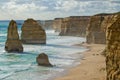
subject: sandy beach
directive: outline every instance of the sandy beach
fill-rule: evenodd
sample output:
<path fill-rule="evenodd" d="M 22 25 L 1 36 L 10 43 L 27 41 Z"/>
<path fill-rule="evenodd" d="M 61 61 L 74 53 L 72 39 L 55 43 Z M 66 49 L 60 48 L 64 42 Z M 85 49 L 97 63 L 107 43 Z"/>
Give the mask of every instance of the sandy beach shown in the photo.
<path fill-rule="evenodd" d="M 106 80 L 106 79 L 105 75 L 106 77 L 105 64 L 105 57 L 101 55 L 101 52 L 105 49 L 105 45 L 99 44 L 89 44 L 91 45 L 86 44 L 82 44 L 82 45 L 87 47 L 91 50 L 89 50 L 85 52 L 83 52 L 84 56 L 84 57 L 80 62 L 81 64 L 69 70 L 67 74 L 61 77 L 56 78 L 55 80 Z M 78 46 L 80 45 L 75 45 Z"/>

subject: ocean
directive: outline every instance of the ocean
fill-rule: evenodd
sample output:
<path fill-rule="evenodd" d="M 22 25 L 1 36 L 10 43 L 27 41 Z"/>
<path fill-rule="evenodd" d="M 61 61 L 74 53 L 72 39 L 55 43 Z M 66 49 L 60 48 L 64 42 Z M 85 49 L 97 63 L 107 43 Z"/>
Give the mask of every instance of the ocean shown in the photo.
<path fill-rule="evenodd" d="M 54 30 L 46 30 L 47 38 L 47 44 L 45 45 L 27 45 L 23 44 L 24 48 L 24 52 L 22 53 L 7 53 L 4 49 L 6 39 L 7 35 L 7 29 L 9 24 L 9 20 L 3 20 L 5 21 L 0 21 L 0 80 L 50 80 L 50 78 L 58 76 L 59 74 L 63 72 L 69 68 L 73 67 L 79 64 L 80 64 L 80 59 L 82 59 L 83 55 L 83 54 L 79 53 L 88 50 L 84 47 L 80 46 L 73 46 L 74 44 L 81 43 L 86 41 L 86 39 L 81 37 L 61 36 L 58 36 L 58 33 L 55 33 Z M 50 62 L 55 66 L 53 67 L 48 67 L 38 66 L 36 62 L 36 58 L 38 55 L 39 54 L 45 52 L 49 57 Z M 23 22 L 25 22 L 21 20 L 17 20 L 18 26 L 18 30 L 20 36 L 21 33 L 21 28 Z"/>

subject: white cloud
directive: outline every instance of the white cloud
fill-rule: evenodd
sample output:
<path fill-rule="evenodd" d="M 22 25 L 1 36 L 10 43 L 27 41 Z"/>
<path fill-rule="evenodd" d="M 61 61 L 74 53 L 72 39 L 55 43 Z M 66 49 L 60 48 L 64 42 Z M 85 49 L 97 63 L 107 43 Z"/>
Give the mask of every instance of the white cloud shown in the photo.
<path fill-rule="evenodd" d="M 1 9 L 0 13 L 4 14 L 4 17 L 7 17 L 8 19 L 12 19 L 10 18 L 15 19 L 23 19 L 29 17 L 31 15 L 33 15 L 34 18 L 34 14 L 38 13 L 38 11 L 43 11 L 47 9 L 49 7 L 45 6 L 37 6 L 34 2 L 22 4 L 17 4 L 16 1 L 18 0 L 10 0 L 12 1 L 8 2 L 1 7 Z M 0 17 L 1 19 L 1 15 Z"/>
<path fill-rule="evenodd" d="M 64 17 L 73 15 L 77 16 L 84 15 L 92 15 L 97 13 L 106 12 L 115 12 L 120 11 L 120 1 L 118 0 L 1 0 L 0 7 L 0 19 L 25 19 L 31 17 L 31 18 L 40 19 L 52 19 L 58 17 Z"/>
<path fill-rule="evenodd" d="M 56 2 L 56 6 L 55 9 L 60 10 L 69 11 L 77 7 L 78 5 L 77 1 L 73 0 L 69 0 L 63 1 L 64 0 L 59 0 Z"/>

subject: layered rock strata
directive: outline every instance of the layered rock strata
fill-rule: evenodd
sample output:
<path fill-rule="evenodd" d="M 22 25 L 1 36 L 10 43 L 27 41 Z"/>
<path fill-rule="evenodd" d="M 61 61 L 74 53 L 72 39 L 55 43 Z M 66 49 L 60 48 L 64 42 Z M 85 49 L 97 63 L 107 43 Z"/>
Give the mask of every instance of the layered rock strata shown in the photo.
<path fill-rule="evenodd" d="M 106 30 L 106 27 L 109 22 L 109 18 L 110 20 L 112 15 L 108 14 L 109 15 L 105 14 L 107 15 L 101 14 L 98 15 L 95 15 L 90 18 L 90 21 L 88 26 L 86 30 L 86 35 L 87 43 L 103 44 L 107 43 L 106 42 L 106 38 L 105 34 Z"/>
<path fill-rule="evenodd" d="M 64 36 L 76 36 L 85 37 L 86 33 L 86 28 L 89 22 L 90 16 L 69 16 L 71 17 L 64 18 L 62 22 L 61 29 L 61 31 L 59 35 Z"/>
<path fill-rule="evenodd" d="M 45 31 L 39 24 L 36 20 L 30 19 L 26 19 L 28 20 L 24 21 L 24 25 L 23 23 L 22 28 L 21 38 L 22 42 L 26 44 L 46 44 L 46 35 Z"/>
<path fill-rule="evenodd" d="M 106 37 L 107 41 L 106 54 L 106 64 L 107 76 L 107 80 L 120 80 L 120 13 L 118 13 L 118 14 L 112 17 L 112 19 L 110 19 L 110 21 L 108 25 L 107 26 Z"/>
<path fill-rule="evenodd" d="M 61 32 L 62 20 L 64 18 L 55 18 L 53 22 L 53 27 L 56 33 L 57 32 Z"/>
<path fill-rule="evenodd" d="M 23 47 L 21 41 L 20 41 L 18 32 L 17 27 L 17 23 L 13 20 L 11 20 L 8 27 L 7 39 L 5 45 L 5 50 L 8 52 L 23 52 Z"/>

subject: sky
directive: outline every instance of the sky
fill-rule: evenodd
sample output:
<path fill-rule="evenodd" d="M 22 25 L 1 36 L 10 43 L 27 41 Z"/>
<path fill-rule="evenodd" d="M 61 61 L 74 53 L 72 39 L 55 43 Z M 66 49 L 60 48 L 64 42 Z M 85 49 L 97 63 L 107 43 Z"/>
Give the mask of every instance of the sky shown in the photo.
<path fill-rule="evenodd" d="M 39 20 L 48 20 L 56 18 L 61 18 L 71 16 L 83 16 L 92 15 L 100 13 L 111 13 L 120 11 L 120 0 L 0 0 L 0 20 L 12 20 L 10 19 L 19 20 L 24 20 L 28 18 L 31 18 Z"/>

